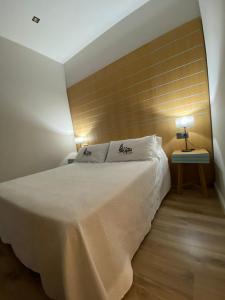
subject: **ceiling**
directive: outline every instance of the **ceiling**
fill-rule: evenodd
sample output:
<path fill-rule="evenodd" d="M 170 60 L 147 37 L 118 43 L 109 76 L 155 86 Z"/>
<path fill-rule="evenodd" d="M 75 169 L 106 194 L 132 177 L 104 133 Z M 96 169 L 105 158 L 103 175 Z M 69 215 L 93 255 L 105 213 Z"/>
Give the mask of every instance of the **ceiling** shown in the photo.
<path fill-rule="evenodd" d="M 149 0 L 18 0 L 0 0 L 0 35 L 19 44 L 29 48 L 59 62 L 63 63 L 69 59 L 114 25 L 148 1 Z M 40 22 L 37 24 L 31 21 L 33 16 L 40 17 Z"/>
<path fill-rule="evenodd" d="M 29 48 L 54 60 L 64 64 L 65 70 L 67 87 L 84 78 L 155 38 L 200 15 L 198 0 L 18 0 L 0 0 L 0 35 L 23 46 Z M 37 24 L 31 21 L 34 15 L 40 18 L 40 22 Z"/>
<path fill-rule="evenodd" d="M 200 14 L 198 1 L 194 0 L 150 0 L 145 4 L 112 27 L 65 63 L 66 82 L 68 87 L 109 64 L 146 43 L 175 28 L 201 15 Z"/>

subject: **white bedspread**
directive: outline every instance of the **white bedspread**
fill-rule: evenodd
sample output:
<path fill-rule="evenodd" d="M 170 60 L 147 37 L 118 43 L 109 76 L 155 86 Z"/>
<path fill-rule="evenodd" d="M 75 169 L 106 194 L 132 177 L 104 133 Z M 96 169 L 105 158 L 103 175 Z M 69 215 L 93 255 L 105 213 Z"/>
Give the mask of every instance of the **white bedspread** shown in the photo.
<path fill-rule="evenodd" d="M 41 274 L 42 284 L 49 297 L 59 300 L 120 300 L 131 286 L 133 277 L 131 262 L 132 257 L 150 228 L 153 217 L 160 204 L 162 197 L 159 190 L 162 186 L 162 165 L 157 158 L 152 161 L 94 164 L 88 163 L 76 163 L 0 184 L 0 236 L 4 242 L 10 243 L 19 259 L 28 267 Z"/>

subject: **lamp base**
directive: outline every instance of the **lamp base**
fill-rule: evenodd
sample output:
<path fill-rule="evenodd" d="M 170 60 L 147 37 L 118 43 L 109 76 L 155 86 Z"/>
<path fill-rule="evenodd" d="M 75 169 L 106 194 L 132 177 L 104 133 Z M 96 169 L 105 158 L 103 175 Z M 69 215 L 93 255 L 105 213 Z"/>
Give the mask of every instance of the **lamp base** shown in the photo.
<path fill-rule="evenodd" d="M 183 149 L 182 152 L 191 152 L 195 149 Z"/>

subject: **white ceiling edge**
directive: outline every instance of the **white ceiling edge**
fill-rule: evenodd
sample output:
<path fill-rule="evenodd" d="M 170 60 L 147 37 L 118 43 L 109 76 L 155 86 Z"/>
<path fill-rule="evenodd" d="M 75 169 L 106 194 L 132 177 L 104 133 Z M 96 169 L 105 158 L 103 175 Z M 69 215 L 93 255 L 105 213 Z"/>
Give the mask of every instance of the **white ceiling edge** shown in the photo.
<path fill-rule="evenodd" d="M 0 36 L 4 37 L 21 45 L 33 50 L 58 62 L 63 63 L 81 50 L 103 33 L 117 23 L 150 0 L 70 0 L 37 0 L 0 0 Z M 34 15 L 41 19 L 38 24 L 31 21 Z"/>
<path fill-rule="evenodd" d="M 116 24 L 125 18 L 133 12 L 151 0 L 142 0 L 138 2 L 140 3 L 136 3 L 131 7 L 130 7 L 125 11 L 120 14 L 113 22 L 111 20 L 105 24 L 104 25 L 104 30 L 100 30 L 90 37 L 86 39 L 86 40 L 79 48 L 74 51 L 73 51 L 61 61 L 63 64 L 70 60 L 70 59 L 81 51 L 100 36 L 106 32 Z"/>
<path fill-rule="evenodd" d="M 64 64 L 67 88 L 99 70 L 150 41 L 175 28 L 195 18 L 200 16 L 200 13 L 198 1 L 194 0 L 151 0 L 118 23 L 86 47 Z"/>

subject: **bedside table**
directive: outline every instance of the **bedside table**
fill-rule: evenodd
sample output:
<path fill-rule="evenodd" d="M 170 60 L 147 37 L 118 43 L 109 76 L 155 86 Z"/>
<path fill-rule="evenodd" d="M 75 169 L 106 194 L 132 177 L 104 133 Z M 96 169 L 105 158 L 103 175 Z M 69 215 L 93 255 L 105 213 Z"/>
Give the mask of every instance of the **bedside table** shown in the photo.
<path fill-rule="evenodd" d="M 204 169 L 204 164 L 209 164 L 210 162 L 209 153 L 207 150 L 203 149 L 197 149 L 190 152 L 183 152 L 179 150 L 172 153 L 172 163 L 177 164 L 178 168 L 177 190 L 177 192 L 180 194 L 182 190 L 183 172 L 183 168 L 184 164 L 195 164 L 198 168 L 198 172 L 199 174 L 202 191 L 205 196 L 207 196 L 207 186 L 205 178 Z"/>
<path fill-rule="evenodd" d="M 70 158 L 68 159 L 67 160 L 67 164 L 70 164 L 75 162 L 75 159 L 74 158 Z"/>

